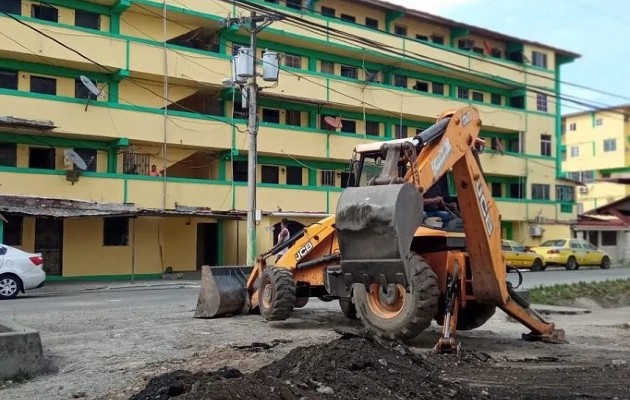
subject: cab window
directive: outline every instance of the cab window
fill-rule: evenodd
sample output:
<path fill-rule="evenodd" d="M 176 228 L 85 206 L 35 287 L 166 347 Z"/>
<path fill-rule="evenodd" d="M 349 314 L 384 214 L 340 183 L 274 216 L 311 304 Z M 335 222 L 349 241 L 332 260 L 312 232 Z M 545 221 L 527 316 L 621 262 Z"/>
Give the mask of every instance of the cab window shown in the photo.
<path fill-rule="evenodd" d="M 513 248 L 514 251 L 519 252 L 525 252 L 525 250 L 524 246 L 520 245 L 514 245 Z"/>

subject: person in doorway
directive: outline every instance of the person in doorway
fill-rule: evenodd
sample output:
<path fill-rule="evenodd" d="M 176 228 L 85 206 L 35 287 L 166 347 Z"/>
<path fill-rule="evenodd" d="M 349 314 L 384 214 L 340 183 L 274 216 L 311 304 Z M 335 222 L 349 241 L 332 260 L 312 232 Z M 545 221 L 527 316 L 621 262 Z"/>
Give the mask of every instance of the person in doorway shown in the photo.
<path fill-rule="evenodd" d="M 152 167 L 151 168 L 149 172 L 149 175 L 155 177 L 160 177 L 162 176 L 160 172 L 159 170 L 158 172 L 156 165 L 154 164 L 150 166 Z"/>
<path fill-rule="evenodd" d="M 280 225 L 280 231 L 277 238 L 277 244 L 275 245 L 280 245 L 280 244 L 285 242 L 289 239 L 290 235 L 290 233 L 288 229 L 288 222 L 289 222 L 287 218 L 282 218 Z M 287 251 L 287 248 L 285 248 L 279 252 L 276 259 L 276 263 Z"/>

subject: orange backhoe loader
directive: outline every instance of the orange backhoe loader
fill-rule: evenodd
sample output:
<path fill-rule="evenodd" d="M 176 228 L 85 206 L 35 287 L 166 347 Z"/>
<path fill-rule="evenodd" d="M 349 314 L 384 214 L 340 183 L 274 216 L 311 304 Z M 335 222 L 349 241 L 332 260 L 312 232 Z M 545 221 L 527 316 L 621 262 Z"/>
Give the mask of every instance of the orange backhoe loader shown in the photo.
<path fill-rule="evenodd" d="M 353 155 L 349 183 L 338 201 L 336 214 L 308 227 L 288 241 L 259 256 L 247 280 L 237 269 L 229 269 L 229 276 L 214 276 L 205 270 L 196 317 L 209 317 L 237 313 L 244 309 L 258 309 L 267 320 L 283 320 L 288 318 L 295 307 L 303 306 L 309 298 L 339 299 L 342 310 L 349 317 L 357 316 L 368 330 L 386 338 L 406 340 L 412 339 L 429 326 L 434 318 L 443 328 L 443 334 L 436 346 L 439 352 L 456 352 L 455 330 L 473 329 L 483 325 L 494 313 L 497 306 L 532 331 L 522 337 L 529 340 L 564 341 L 564 332 L 538 315 L 507 281 L 505 264 L 501 250 L 500 215 L 484 179 L 478 156 L 481 121 L 476 108 L 468 107 L 453 113 L 444 113 L 434 125 L 412 138 L 357 146 Z M 433 227 L 424 223 L 423 194 L 443 182 L 448 170 L 452 171 L 463 228 L 455 226 Z M 286 252 L 274 266 L 267 266 L 267 259 L 286 248 Z M 380 172 L 368 178 L 370 166 L 378 166 Z"/>

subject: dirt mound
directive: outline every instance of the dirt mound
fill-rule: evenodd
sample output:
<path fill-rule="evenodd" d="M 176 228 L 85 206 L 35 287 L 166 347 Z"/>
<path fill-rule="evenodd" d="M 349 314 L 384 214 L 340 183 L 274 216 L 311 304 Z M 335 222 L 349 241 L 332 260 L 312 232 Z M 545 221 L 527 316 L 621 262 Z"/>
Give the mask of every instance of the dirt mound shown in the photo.
<path fill-rule="evenodd" d="M 177 395 L 178 399 L 211 399 L 215 400 L 243 398 L 272 400 L 325 399 L 385 399 L 389 398 L 408 399 L 480 399 L 486 397 L 479 392 L 473 393 L 469 388 L 442 380 L 435 370 L 436 366 L 411 352 L 407 347 L 370 338 L 345 337 L 324 345 L 295 349 L 285 357 L 252 374 L 242 375 L 239 371 L 225 368 L 211 373 L 194 374 L 184 371 L 177 371 L 152 379 L 143 391 L 133 396 L 130 400 L 166 400 Z"/>

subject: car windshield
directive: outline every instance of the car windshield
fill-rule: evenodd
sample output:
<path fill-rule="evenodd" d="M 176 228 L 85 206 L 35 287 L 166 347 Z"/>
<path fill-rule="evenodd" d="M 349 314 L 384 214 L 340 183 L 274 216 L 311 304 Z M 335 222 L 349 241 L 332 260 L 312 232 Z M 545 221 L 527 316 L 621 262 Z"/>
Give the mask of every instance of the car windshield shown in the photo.
<path fill-rule="evenodd" d="M 566 241 L 567 240 L 551 240 L 547 241 L 542 244 L 542 247 L 562 247 L 565 245 Z"/>
<path fill-rule="evenodd" d="M 519 252 L 525 252 L 525 250 L 524 246 L 520 245 L 513 245 L 513 247 L 514 251 Z"/>

